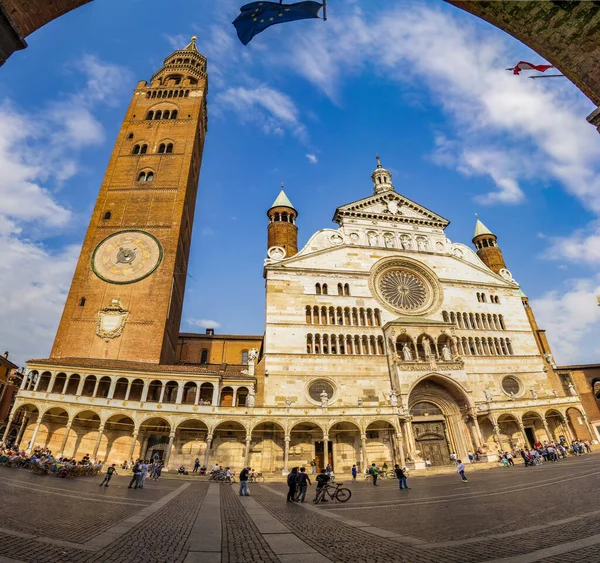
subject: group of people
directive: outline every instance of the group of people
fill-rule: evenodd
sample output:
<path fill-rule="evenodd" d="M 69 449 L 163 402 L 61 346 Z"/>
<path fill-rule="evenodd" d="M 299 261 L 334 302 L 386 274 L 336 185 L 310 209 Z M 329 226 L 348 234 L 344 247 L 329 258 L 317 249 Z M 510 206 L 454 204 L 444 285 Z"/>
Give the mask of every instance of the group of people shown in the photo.
<path fill-rule="evenodd" d="M 133 475 L 128 487 L 128 488 L 139 489 L 143 489 L 145 481 L 149 476 L 151 480 L 156 481 L 160 478 L 162 470 L 164 466 L 163 462 L 156 455 L 151 461 L 149 460 L 138 459 L 133 465 L 132 469 Z M 114 469 L 115 464 L 111 465 Z M 106 472 L 110 471 L 111 467 Z"/>
<path fill-rule="evenodd" d="M 35 472 L 43 474 L 54 474 L 59 477 L 78 476 L 93 474 L 97 473 L 102 468 L 102 463 L 92 461 L 88 453 L 79 460 L 63 456 L 55 456 L 50 449 L 44 447 L 36 446 L 30 454 L 13 446 L 9 446 L 4 443 L 0 443 L 0 465 L 19 468 L 28 468 Z"/>
<path fill-rule="evenodd" d="M 287 502 L 305 502 L 307 487 L 312 483 L 304 467 L 293 467 L 287 478 L 288 489 Z M 331 478 L 326 469 L 323 469 L 317 477 L 317 489 L 322 488 Z"/>
<path fill-rule="evenodd" d="M 568 455 L 581 456 L 592 452 L 591 444 L 589 440 L 574 440 L 569 444 L 565 439 L 555 442 L 543 442 L 536 441 L 532 448 L 524 448 L 516 449 L 511 452 L 498 450 L 498 459 L 505 467 L 514 466 L 514 459 L 520 456 L 523 460 L 525 466 L 535 466 L 540 465 L 545 462 L 556 462 L 567 457 Z"/>

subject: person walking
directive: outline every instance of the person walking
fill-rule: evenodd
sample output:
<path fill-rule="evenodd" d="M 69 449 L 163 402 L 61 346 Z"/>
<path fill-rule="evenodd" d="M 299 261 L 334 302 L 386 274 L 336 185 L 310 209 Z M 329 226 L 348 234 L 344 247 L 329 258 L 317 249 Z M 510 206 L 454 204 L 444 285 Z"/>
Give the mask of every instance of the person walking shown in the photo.
<path fill-rule="evenodd" d="M 326 471 L 329 477 L 331 477 L 332 469 L 331 465 L 328 463 L 326 466 Z"/>
<path fill-rule="evenodd" d="M 154 468 L 152 479 L 153 481 L 157 481 L 160 478 L 163 465 L 160 461 Z"/>
<path fill-rule="evenodd" d="M 357 474 L 357 469 L 356 465 L 353 465 L 352 468 L 352 478 L 353 482 L 356 482 Z"/>
<path fill-rule="evenodd" d="M 141 465 L 141 470 L 140 483 L 137 488 L 144 488 L 144 483 L 148 475 L 149 471 L 149 462 L 148 460 L 144 460 L 144 461 Z"/>
<path fill-rule="evenodd" d="M 129 485 L 128 488 L 132 488 L 137 489 L 139 485 L 142 471 L 141 464 L 141 460 L 138 460 L 134 465 L 132 470 L 133 474 L 132 480 L 131 480 Z"/>
<path fill-rule="evenodd" d="M 315 499 L 318 497 L 319 493 L 327 484 L 331 480 L 325 469 L 322 469 L 320 474 L 316 478 L 317 485 L 316 490 Z M 323 495 L 322 502 L 329 502 L 325 497 L 327 495 Z"/>
<path fill-rule="evenodd" d="M 193 473 L 197 473 L 199 468 L 200 468 L 200 461 L 197 457 L 194 463 Z"/>
<path fill-rule="evenodd" d="M 240 473 L 239 477 L 240 483 L 239 496 L 249 496 L 248 484 L 248 480 L 250 472 L 250 467 L 244 467 Z"/>
<path fill-rule="evenodd" d="M 107 469 L 106 474 L 103 480 L 99 486 L 102 487 L 103 485 L 107 488 L 112 477 L 116 472 L 116 467 L 115 469 L 116 464 L 112 464 L 112 466 L 111 466 Z"/>
<path fill-rule="evenodd" d="M 311 484 L 310 478 L 306 473 L 305 467 L 301 467 L 299 472 L 296 476 L 296 499 L 304 504 L 305 500 L 307 490 L 307 486 Z"/>
<path fill-rule="evenodd" d="M 310 463 L 311 469 L 311 473 L 314 475 L 316 472 L 316 468 L 317 464 L 315 459 L 312 459 Z"/>
<path fill-rule="evenodd" d="M 463 462 L 459 459 L 457 459 L 457 472 L 461 477 L 463 482 L 468 482 L 468 480 L 465 475 L 465 466 Z"/>
<path fill-rule="evenodd" d="M 372 476 L 374 486 L 377 486 L 377 480 L 379 472 L 377 467 L 375 463 L 372 463 L 372 465 L 370 469 L 370 472 Z"/>
<path fill-rule="evenodd" d="M 406 477 L 406 475 L 402 467 L 401 469 L 397 463 L 394 470 L 396 477 L 399 481 L 399 489 L 408 489 Z"/>
<path fill-rule="evenodd" d="M 298 471 L 298 467 L 294 467 L 291 471 L 287 478 L 288 489 L 287 502 L 291 502 L 295 501 L 296 487 L 296 478 Z"/>

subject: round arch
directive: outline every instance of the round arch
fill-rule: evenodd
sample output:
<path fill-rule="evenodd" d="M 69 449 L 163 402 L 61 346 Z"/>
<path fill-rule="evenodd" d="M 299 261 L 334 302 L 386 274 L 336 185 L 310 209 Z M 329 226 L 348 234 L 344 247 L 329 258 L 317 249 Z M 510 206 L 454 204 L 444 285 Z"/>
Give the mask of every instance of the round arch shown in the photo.
<path fill-rule="evenodd" d="M 166 462 L 169 456 L 168 447 L 170 434 L 172 429 L 171 423 L 163 417 L 150 416 L 141 421 L 139 428 L 139 435 L 140 446 L 139 457 L 148 460 L 153 459 L 156 455 L 161 460 Z"/>
<path fill-rule="evenodd" d="M 251 428 L 251 444 L 248 458 L 250 466 L 260 471 L 268 473 L 284 471 L 285 465 L 285 459 L 284 459 L 286 431 L 285 427 L 280 423 L 270 419 L 260 421 Z M 292 458 L 292 465 L 296 465 L 296 460 Z"/>
<path fill-rule="evenodd" d="M 204 457 L 207 451 L 207 437 L 209 433 L 209 428 L 207 423 L 201 419 L 197 418 L 189 418 L 179 421 L 174 425 L 175 435 L 170 461 L 172 466 L 177 468 L 183 466 L 187 471 L 192 472 L 196 459 L 202 466 L 204 462 Z"/>
<path fill-rule="evenodd" d="M 217 424 L 212 431 L 213 438 L 207 466 L 210 468 L 213 464 L 224 467 L 229 467 L 239 472 L 245 464 L 246 450 L 246 439 L 248 434 L 248 430 L 243 424 L 238 421 L 232 420 L 226 420 Z"/>
<path fill-rule="evenodd" d="M 105 463 L 117 463 L 121 465 L 128 461 L 133 442 L 133 435 L 135 427 L 135 422 L 130 416 L 118 413 L 111 415 L 106 419 L 102 438 L 101 439 L 98 454 L 98 458 L 103 459 Z"/>

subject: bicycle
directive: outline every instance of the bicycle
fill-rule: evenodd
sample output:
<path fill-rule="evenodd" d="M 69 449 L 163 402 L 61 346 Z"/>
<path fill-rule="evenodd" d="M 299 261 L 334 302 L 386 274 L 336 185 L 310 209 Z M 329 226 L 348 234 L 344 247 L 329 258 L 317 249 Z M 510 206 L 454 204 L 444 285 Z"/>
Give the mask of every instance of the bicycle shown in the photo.
<path fill-rule="evenodd" d="M 336 483 L 334 484 L 327 484 L 320 489 L 317 490 L 313 503 L 316 504 L 324 500 L 326 501 L 325 496 L 329 496 L 330 500 L 336 500 L 340 502 L 345 502 L 349 500 L 352 494 L 350 490 L 342 487 L 343 483 Z"/>
<path fill-rule="evenodd" d="M 249 475 L 248 482 L 253 483 L 264 483 L 265 479 L 264 475 L 260 472 L 259 472 L 254 475 L 250 476 Z"/>

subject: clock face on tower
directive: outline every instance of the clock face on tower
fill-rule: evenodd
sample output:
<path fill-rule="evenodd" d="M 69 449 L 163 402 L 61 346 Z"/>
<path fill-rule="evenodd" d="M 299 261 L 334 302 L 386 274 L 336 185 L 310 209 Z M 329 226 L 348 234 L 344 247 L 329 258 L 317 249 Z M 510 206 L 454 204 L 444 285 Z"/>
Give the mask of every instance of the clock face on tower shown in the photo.
<path fill-rule="evenodd" d="M 92 256 L 92 269 L 99 278 L 110 283 L 119 284 L 127 284 L 136 282 L 152 274 L 162 261 L 163 250 L 158 240 L 152 235 L 146 232 L 137 230 L 120 231 L 111 235 L 98 244 Z"/>

